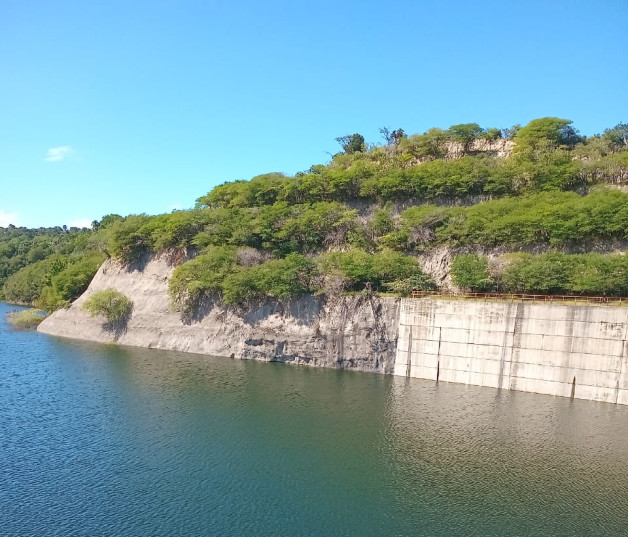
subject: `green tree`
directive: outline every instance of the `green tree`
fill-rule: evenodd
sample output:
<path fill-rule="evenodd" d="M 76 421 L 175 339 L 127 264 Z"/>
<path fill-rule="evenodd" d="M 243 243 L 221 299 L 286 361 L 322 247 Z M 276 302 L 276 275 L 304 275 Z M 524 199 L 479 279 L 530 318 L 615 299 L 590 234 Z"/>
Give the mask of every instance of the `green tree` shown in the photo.
<path fill-rule="evenodd" d="M 431 128 L 425 133 L 421 134 L 417 134 L 401 139 L 399 143 L 399 148 L 401 152 L 411 157 L 420 158 L 441 158 L 447 153 L 443 143 L 447 140 L 447 133 L 441 129 L 435 128 Z"/>
<path fill-rule="evenodd" d="M 383 127 L 379 129 L 380 133 L 385 140 L 388 145 L 398 145 L 402 139 L 407 138 L 407 136 L 403 129 L 398 129 L 391 131 L 387 127 Z"/>
<path fill-rule="evenodd" d="M 612 149 L 616 151 L 628 149 L 628 123 L 620 123 L 611 129 L 606 129 L 601 137 L 608 142 Z"/>
<path fill-rule="evenodd" d="M 366 149 L 365 141 L 364 137 L 360 134 L 354 133 L 355 134 L 338 137 L 335 140 L 342 146 L 344 153 L 349 154 L 353 154 L 357 152 L 364 152 Z"/>
<path fill-rule="evenodd" d="M 495 141 L 502 138 L 502 132 L 500 129 L 494 128 L 490 128 L 483 132 L 480 136 L 480 138 L 485 139 L 489 141 Z"/>
<path fill-rule="evenodd" d="M 523 255 L 517 261 L 506 268 L 502 277 L 506 288 L 513 292 L 540 294 L 564 294 L 570 291 L 571 259 L 563 253 L 550 253 L 537 256 L 529 255 Z"/>
<path fill-rule="evenodd" d="M 513 139 L 516 134 L 518 133 L 521 128 L 521 125 L 517 124 L 516 124 L 511 127 L 501 129 L 501 137 L 505 139 Z"/>
<path fill-rule="evenodd" d="M 146 215 L 131 215 L 122 220 L 115 220 L 107 227 L 108 245 L 109 252 L 115 257 L 126 263 L 130 263 L 139 259 L 142 254 L 151 250 L 150 235 L 149 231 L 144 227 L 150 223 L 155 223 Z"/>
<path fill-rule="evenodd" d="M 203 254 L 177 267 L 174 272 L 169 282 L 169 291 L 174 308 L 179 311 L 188 312 L 194 311 L 205 297 L 214 294 L 220 297 L 223 287 L 223 283 L 226 278 L 239 270 L 236 259 L 237 248 L 222 246 L 212 246 Z"/>
<path fill-rule="evenodd" d="M 554 117 L 546 117 L 533 120 L 524 127 L 519 130 L 514 137 L 515 145 L 514 151 L 518 153 L 528 152 L 549 147 L 554 148 L 562 146 L 569 148 L 573 148 L 575 144 L 583 139 L 578 135 L 578 131 L 573 128 L 571 120 L 562 119 Z"/>
<path fill-rule="evenodd" d="M 482 135 L 483 129 L 476 123 L 468 123 L 464 124 L 459 124 L 451 126 L 448 131 L 450 139 L 455 142 L 461 143 L 466 151 L 471 143 Z"/>
<path fill-rule="evenodd" d="M 256 298 L 287 298 L 309 292 L 311 288 L 311 281 L 316 274 L 314 263 L 308 258 L 300 254 L 292 253 L 282 259 L 270 260 L 259 265 L 242 269 L 227 276 L 222 283 L 223 299 L 227 304 L 235 304 Z"/>

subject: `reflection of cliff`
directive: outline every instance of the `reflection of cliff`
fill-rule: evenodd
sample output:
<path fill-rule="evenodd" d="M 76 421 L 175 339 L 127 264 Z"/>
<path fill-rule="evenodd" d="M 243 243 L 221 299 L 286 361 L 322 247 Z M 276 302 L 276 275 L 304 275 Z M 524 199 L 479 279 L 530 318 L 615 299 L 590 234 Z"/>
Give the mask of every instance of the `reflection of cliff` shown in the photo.
<path fill-rule="evenodd" d="M 171 310 L 168 292 L 168 280 L 174 268 L 166 256 L 160 256 L 131 267 L 123 267 L 110 260 L 101 267 L 86 292 L 69 309 L 57 311 L 41 325 L 40 331 L 53 335 L 103 342 L 114 341 L 126 345 L 174 350 L 240 358 L 387 373 L 392 373 L 395 358 L 399 299 L 358 296 L 330 300 L 312 296 L 281 302 L 256 302 L 247 309 L 226 308 L 220 304 L 208 302 L 196 318 L 187 320 Z M 123 293 L 133 301 L 134 309 L 124 332 L 115 335 L 106 330 L 98 319 L 94 319 L 81 309 L 82 304 L 93 292 L 112 288 Z"/>

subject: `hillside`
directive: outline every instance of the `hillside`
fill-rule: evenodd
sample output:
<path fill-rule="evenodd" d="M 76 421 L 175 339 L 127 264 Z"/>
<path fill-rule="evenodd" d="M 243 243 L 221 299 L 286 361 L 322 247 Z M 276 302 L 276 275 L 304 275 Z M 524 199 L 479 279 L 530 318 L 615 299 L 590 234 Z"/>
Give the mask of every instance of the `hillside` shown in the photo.
<path fill-rule="evenodd" d="M 336 295 L 365 289 L 405 296 L 410 290 L 452 286 L 475 290 L 616 295 L 628 295 L 628 261 L 625 253 L 628 228 L 628 125 L 620 124 L 598 136 L 582 137 L 567 119 L 541 118 L 521 128 L 483 129 L 475 124 L 456 125 L 447 130 L 431 129 L 417 136 L 383 129 L 387 144 L 368 148 L 359 134 L 338 138 L 343 149 L 327 165 L 316 165 L 291 177 L 276 172 L 220 185 L 198 199 L 195 209 L 156 216 L 134 215 L 123 218 L 111 215 L 94 224 L 92 230 L 49 231 L 0 230 L 0 260 L 6 300 L 36 304 L 50 310 L 63 306 L 81 293 L 106 255 L 129 264 L 152 252 L 170 252 L 174 262 L 188 260 L 177 267 L 168 283 L 174 309 L 191 316 L 210 296 L 231 305 L 262 298 L 285 298 L 308 293 Z"/>

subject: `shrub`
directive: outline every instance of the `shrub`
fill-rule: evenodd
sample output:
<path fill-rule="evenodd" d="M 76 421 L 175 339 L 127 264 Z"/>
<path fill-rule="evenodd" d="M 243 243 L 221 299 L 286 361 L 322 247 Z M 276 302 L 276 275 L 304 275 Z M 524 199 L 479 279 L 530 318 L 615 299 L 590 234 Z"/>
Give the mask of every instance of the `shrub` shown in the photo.
<path fill-rule="evenodd" d="M 34 304 L 45 287 L 50 284 L 52 278 L 64 270 L 68 262 L 67 256 L 55 254 L 42 261 L 38 261 L 34 263 L 22 268 L 7 279 L 4 288 L 5 297 L 9 302 L 30 305 Z"/>
<path fill-rule="evenodd" d="M 314 263 L 308 258 L 300 254 L 292 253 L 284 259 L 274 259 L 253 267 L 245 268 L 228 276 L 222 284 L 224 302 L 228 304 L 240 303 L 249 299 L 266 297 L 277 298 L 286 298 L 309 292 L 311 288 L 311 281 L 315 273 Z"/>
<path fill-rule="evenodd" d="M 487 258 L 476 254 L 468 254 L 456 256 L 451 265 L 451 273 L 452 279 L 455 285 L 463 289 L 478 292 L 483 292 L 491 290 L 493 286 L 493 282 L 489 274 Z"/>
<path fill-rule="evenodd" d="M 115 221 L 107 228 L 108 244 L 108 249 L 112 256 L 127 264 L 138 260 L 144 252 L 150 251 L 151 247 L 149 235 L 150 231 L 146 229 L 151 220 L 147 215 L 131 215 L 122 220 Z"/>
<path fill-rule="evenodd" d="M 132 310 L 132 301 L 122 293 L 118 292 L 113 289 L 107 289 L 105 290 L 96 292 L 87 299 L 83 305 L 83 309 L 89 312 L 93 316 L 104 316 L 109 324 L 119 324 L 126 321 Z"/>
<path fill-rule="evenodd" d="M 506 290 L 513 292 L 552 294 L 570 294 L 574 293 L 586 295 L 626 296 L 628 292 L 628 259 L 625 255 L 592 253 L 569 255 L 557 252 L 535 255 L 523 254 L 507 267 L 502 276 L 503 282 Z"/>
<path fill-rule="evenodd" d="M 423 273 L 417 262 L 416 258 L 388 250 L 372 255 L 357 248 L 346 252 L 332 252 L 318 257 L 318 264 L 320 272 L 327 275 L 336 275 L 343 279 L 350 290 L 362 290 L 367 283 L 371 284 L 376 291 L 383 287 L 401 294 L 406 294 L 413 289 L 433 289 L 435 286 L 431 279 Z"/>
<path fill-rule="evenodd" d="M 238 270 L 236 259 L 237 250 L 231 247 L 221 246 L 209 247 L 205 253 L 183 264 L 176 268 L 169 283 L 169 290 L 173 305 L 178 311 L 190 311 L 196 308 L 202 299 L 207 295 L 213 293 L 219 294 L 222 290 L 223 282 L 228 275 L 232 274 Z"/>
<path fill-rule="evenodd" d="M 411 295 L 413 290 L 436 290 L 437 287 L 433 280 L 427 275 L 423 273 L 422 273 L 406 278 L 400 279 L 390 282 L 384 283 L 384 287 L 390 292 L 398 295 L 405 296 Z"/>
<path fill-rule="evenodd" d="M 7 315 L 8 322 L 18 328 L 24 329 L 35 328 L 47 317 L 43 311 L 36 309 L 27 309 L 25 310 L 10 312 Z"/>

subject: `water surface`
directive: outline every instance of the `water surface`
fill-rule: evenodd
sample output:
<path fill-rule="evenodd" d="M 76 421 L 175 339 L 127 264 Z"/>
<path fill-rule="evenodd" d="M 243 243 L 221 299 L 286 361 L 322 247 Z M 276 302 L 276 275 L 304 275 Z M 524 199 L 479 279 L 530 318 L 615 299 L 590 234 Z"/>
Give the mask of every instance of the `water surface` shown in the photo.
<path fill-rule="evenodd" d="M 0 535 L 5 536 L 387 536 L 550 536 L 627 535 L 628 523 L 628 407 L 545 396 L 377 375 L 249 362 L 179 353 L 75 342 L 10 329 L 3 319 L 8 306 L 0 304 Z"/>

